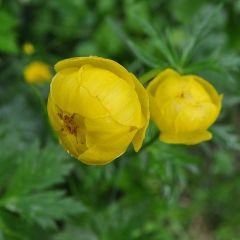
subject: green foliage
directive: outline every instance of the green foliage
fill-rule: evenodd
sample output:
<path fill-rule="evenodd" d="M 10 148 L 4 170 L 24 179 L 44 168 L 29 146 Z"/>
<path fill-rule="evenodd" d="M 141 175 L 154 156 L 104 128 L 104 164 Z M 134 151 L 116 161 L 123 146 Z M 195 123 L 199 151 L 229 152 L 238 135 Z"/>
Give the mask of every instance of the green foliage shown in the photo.
<path fill-rule="evenodd" d="M 188 240 L 201 239 L 238 240 L 240 216 L 239 209 L 239 158 L 240 146 L 239 117 L 240 89 L 239 75 L 240 59 L 240 42 L 239 25 L 240 1 L 174 0 L 104 0 L 100 1 L 74 0 L 44 1 L 40 0 L 4 1 L 0 2 L 0 138 L 0 240 L 120 240 L 124 239 L 128 240 Z M 60 59 L 80 55 L 98 55 L 116 60 L 138 76 L 144 85 L 166 67 L 171 67 L 182 73 L 198 74 L 211 82 L 224 95 L 222 111 L 217 123 L 210 129 L 214 137 L 212 141 L 193 146 L 166 145 L 158 140 L 156 127 L 151 123 L 142 150 L 136 154 L 131 147 L 127 153 L 112 163 L 101 167 L 87 166 L 73 159 L 65 153 L 50 131 L 45 109 L 50 83 L 34 86 L 30 86 L 24 82 L 22 75 L 25 65 L 33 60 L 42 60 L 52 65 Z M 20 51 L 24 42 L 31 42 L 35 48 L 35 54 L 29 56 Z"/>
<path fill-rule="evenodd" d="M 30 145 L 27 152 L 21 156 L 21 158 L 17 163 L 19 167 L 15 173 L 14 177 L 12 177 L 8 188 L 7 195 L 15 195 L 26 194 L 32 191 L 37 190 L 45 189 L 54 184 L 61 182 L 63 178 L 70 170 L 71 165 L 65 162 L 60 158 L 58 156 L 59 148 L 57 148 L 50 143 L 44 150 L 40 151 L 39 144 L 35 143 L 35 144 Z M 53 160 L 55 157 L 61 160 L 53 161 Z"/>
<path fill-rule="evenodd" d="M 1 153 L 0 162 L 1 166 L 0 179 L 0 189 L 1 193 L 0 206 L 0 210 L 3 214 L 0 214 L 0 224 L 3 228 L 3 233 L 7 235 L 12 232 L 18 231 L 8 223 L 12 217 L 15 221 L 20 222 L 24 228 L 28 229 L 28 225 L 32 225 L 36 224 L 43 229 L 50 228 L 56 228 L 56 220 L 62 220 L 66 219 L 71 215 L 78 214 L 87 210 L 80 202 L 78 202 L 71 197 L 65 196 L 64 190 L 51 188 L 63 182 L 65 176 L 71 171 L 73 164 L 67 160 L 65 155 L 58 145 L 49 142 L 45 148 L 40 148 L 38 141 L 27 145 L 12 149 L 13 144 L 19 145 L 20 136 L 13 134 L 9 134 L 7 125 L 1 125 Z M 18 221 L 15 217 L 19 214 Z M 25 235 L 20 239 L 25 239 Z"/>
<path fill-rule="evenodd" d="M 8 12 L 1 9 L 0 10 L 0 22 L 5 24 L 0 24 L 0 52 L 11 53 L 17 53 L 18 51 L 18 47 L 16 41 L 16 35 L 14 29 L 16 26 L 16 19 L 8 13 Z"/>

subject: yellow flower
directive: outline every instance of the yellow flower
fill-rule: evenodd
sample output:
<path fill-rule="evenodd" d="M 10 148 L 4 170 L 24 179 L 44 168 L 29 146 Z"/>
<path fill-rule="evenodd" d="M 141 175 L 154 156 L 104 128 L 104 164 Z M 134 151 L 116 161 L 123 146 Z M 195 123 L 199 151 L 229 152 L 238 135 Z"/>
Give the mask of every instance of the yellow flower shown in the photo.
<path fill-rule="evenodd" d="M 149 120 L 149 114 L 148 95 L 143 87 L 133 74 L 129 73 L 127 70 L 117 63 L 111 60 L 98 57 L 77 57 L 68 59 L 58 62 L 55 66 L 56 74 L 52 81 L 48 101 L 48 113 L 51 124 L 59 137 L 60 141 L 66 150 L 74 157 L 87 164 L 103 165 L 110 162 L 124 153 L 132 141 L 135 151 L 138 151 L 141 147 Z"/>
<path fill-rule="evenodd" d="M 26 66 L 24 70 L 24 77 L 27 82 L 32 83 L 40 83 L 51 80 L 52 76 L 49 65 L 43 62 L 37 61 L 35 61 Z"/>
<path fill-rule="evenodd" d="M 212 85 L 205 80 L 195 75 L 180 75 L 176 72 L 170 69 L 166 69 L 154 78 L 150 83 L 147 89 L 150 97 L 150 112 L 153 120 L 160 130 L 160 140 L 167 143 L 178 144 L 195 144 L 212 139 L 212 134 L 207 129 L 214 123 L 218 116 L 221 109 L 221 103 L 222 95 L 219 95 Z"/>
<path fill-rule="evenodd" d="M 31 43 L 27 42 L 23 44 L 23 52 L 27 55 L 32 55 L 35 51 L 34 47 Z"/>

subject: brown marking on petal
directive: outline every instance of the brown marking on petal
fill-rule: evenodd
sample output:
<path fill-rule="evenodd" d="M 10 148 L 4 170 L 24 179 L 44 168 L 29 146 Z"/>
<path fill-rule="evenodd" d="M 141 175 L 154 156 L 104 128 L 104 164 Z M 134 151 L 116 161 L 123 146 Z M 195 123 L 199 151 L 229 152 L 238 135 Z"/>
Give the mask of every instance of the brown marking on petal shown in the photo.
<path fill-rule="evenodd" d="M 62 120 L 63 119 L 63 115 L 62 112 L 59 112 L 57 113 L 60 119 Z"/>
<path fill-rule="evenodd" d="M 59 118 L 61 122 L 62 126 L 60 130 L 65 136 L 65 134 L 69 134 L 74 135 L 79 153 L 80 153 L 84 152 L 87 148 L 86 143 L 86 130 L 85 126 L 84 119 L 81 115 L 75 113 L 71 114 L 63 111 L 58 107 L 57 106 L 58 112 L 57 110 L 57 115 Z"/>
<path fill-rule="evenodd" d="M 64 125 L 64 126 L 67 130 L 70 133 L 76 136 L 77 134 L 78 127 L 79 127 L 76 121 L 74 121 L 74 116 L 75 114 L 70 115 L 64 114 L 63 116 L 63 120 L 62 118 Z"/>

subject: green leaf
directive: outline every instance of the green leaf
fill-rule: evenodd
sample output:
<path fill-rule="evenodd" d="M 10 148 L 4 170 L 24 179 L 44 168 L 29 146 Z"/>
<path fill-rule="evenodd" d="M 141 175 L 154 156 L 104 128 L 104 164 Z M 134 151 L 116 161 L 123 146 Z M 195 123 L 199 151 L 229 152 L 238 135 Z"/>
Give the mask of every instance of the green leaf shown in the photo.
<path fill-rule="evenodd" d="M 46 191 L 33 194 L 29 194 L 18 198 L 19 197 L 9 199 L 6 207 L 13 212 L 20 213 L 23 219 L 30 222 L 35 222 L 44 228 L 52 228 L 56 227 L 55 220 L 65 220 L 71 215 L 78 214 L 86 211 L 86 209 L 81 203 L 76 201 L 69 197 L 65 197 L 63 192 L 57 190 L 51 191 Z"/>
<path fill-rule="evenodd" d="M 122 29 L 119 24 L 118 24 L 113 20 L 109 18 L 108 21 L 110 25 L 112 28 L 121 39 L 129 48 L 138 59 L 145 64 L 151 67 L 155 67 L 154 68 L 159 66 L 158 61 L 158 60 L 147 51 L 147 47 L 145 50 L 143 47 L 144 46 L 139 46 L 139 45 L 128 38 L 128 37 Z"/>
<path fill-rule="evenodd" d="M 69 173 L 73 165 L 70 161 L 70 159 L 66 160 L 66 156 L 60 146 L 50 142 L 43 148 L 40 147 L 38 142 L 34 142 L 28 145 L 24 145 L 23 149 L 16 148 L 13 152 L 9 151 L 10 144 L 18 145 L 10 141 L 13 139 L 11 131 L 8 133 L 8 129 L 2 130 L 0 127 L 0 135 L 2 139 L 3 146 L 8 148 L 0 157 L 1 168 L 8 172 L 7 175 L 11 175 L 11 179 L 9 183 L 4 186 L 4 190 L 0 199 L 0 210 L 4 209 L 19 216 L 18 222 L 27 222 L 30 224 L 35 224 L 40 226 L 43 228 L 52 228 L 56 227 L 55 220 L 65 220 L 71 215 L 78 214 L 86 210 L 82 203 L 75 200 L 69 196 L 65 196 L 64 191 L 56 189 L 51 190 L 52 187 L 64 181 L 64 177 Z M 20 139 L 19 136 L 16 141 Z M 4 219 L 2 224 L 4 225 Z"/>
<path fill-rule="evenodd" d="M 192 74 L 193 73 L 198 73 L 200 71 L 208 69 L 207 70 L 209 71 L 222 72 L 223 69 L 220 67 L 217 61 L 218 60 L 212 59 L 203 59 L 205 60 L 198 61 L 189 65 L 189 66 L 184 68 L 184 72 L 185 74 L 188 73 Z"/>
<path fill-rule="evenodd" d="M 34 224 L 27 222 L 22 219 L 16 214 L 14 214 L 8 211 L 0 209 L 0 228 L 2 231 L 3 240 L 33 240 L 31 239 L 38 240 L 47 239 L 46 233 L 40 228 Z M 0 240 L 1 238 L 1 230 L 0 232 Z"/>
<path fill-rule="evenodd" d="M 10 15 L 7 11 L 3 10 L 0 10 L 0 22 L 5 24 L 1 24 L 0 27 L 0 32 L 5 32 L 15 27 L 16 25 L 16 21 L 14 17 Z"/>
<path fill-rule="evenodd" d="M 234 157 L 233 153 L 230 152 L 222 149 L 220 149 L 214 153 L 214 159 L 215 161 L 213 165 L 212 166 L 212 170 L 214 174 L 225 175 L 225 176 L 229 176 L 233 175 L 234 169 L 234 160 L 233 162 Z"/>
<path fill-rule="evenodd" d="M 16 38 L 14 34 L 10 32 L 9 32 L 2 34 L 0 33 L 1 34 L 0 41 L 0 52 L 3 51 L 1 52 L 12 53 L 18 53 L 18 49 L 19 50 L 16 43 Z"/>
<path fill-rule="evenodd" d="M 162 71 L 164 67 L 160 68 L 153 69 L 141 76 L 139 79 L 143 84 L 149 81 L 155 77 L 156 75 Z"/>
<path fill-rule="evenodd" d="M 209 6 L 200 10 L 191 23 L 188 40 L 186 42 L 181 59 L 181 63 L 184 67 L 189 61 L 201 42 L 207 35 L 216 24 L 216 21 L 213 20 L 215 19 L 217 14 L 219 14 L 222 8 L 222 4 L 217 5 L 219 6 L 213 6 L 209 5 Z"/>
<path fill-rule="evenodd" d="M 21 138 L 17 132 L 12 132 L 11 131 L 13 127 L 10 123 L 6 124 L 4 121 L 0 121 L 0 140 L 1 138 L 0 150 L 1 154 L 0 155 L 0 190 L 2 190 L 6 187 L 6 183 L 8 182 L 10 177 L 12 177 L 12 172 L 16 167 L 16 162 L 15 160 L 18 152 L 19 154 L 24 146 L 23 142 L 21 145 Z M 9 132 L 11 132 L 12 133 L 10 135 Z"/>
<path fill-rule="evenodd" d="M 14 29 L 16 22 L 15 20 L 9 13 L 2 10 L 0 12 L 0 51 L 8 53 L 17 53 L 19 49 L 18 48 L 16 41 L 16 35 Z"/>
<path fill-rule="evenodd" d="M 135 21 L 136 21 L 141 25 L 141 29 L 146 33 L 152 42 L 152 43 L 168 63 L 170 65 L 173 67 L 178 68 L 179 63 L 178 65 L 176 50 L 172 43 L 172 40 L 169 33 L 169 30 L 167 29 L 163 31 L 163 29 L 161 32 L 154 27 L 150 22 L 145 19 L 140 19 L 139 17 L 135 16 Z M 160 58 L 159 61 L 159 66 L 160 64 Z"/>
<path fill-rule="evenodd" d="M 224 70 L 233 71 L 238 71 L 240 67 L 240 56 L 234 53 L 229 53 L 231 54 L 224 55 L 224 57 L 222 57 L 220 63 L 222 68 L 226 69 Z"/>
<path fill-rule="evenodd" d="M 223 147 L 227 149 L 230 149 L 239 151 L 240 149 L 240 138 L 238 134 L 236 134 L 232 125 L 227 125 L 217 124 L 219 125 L 215 125 L 212 127 L 212 131 L 215 137 L 214 140 Z"/>
<path fill-rule="evenodd" d="M 62 182 L 67 173 L 68 174 L 72 167 L 72 163 L 65 161 L 63 152 L 58 145 L 54 145 L 53 143 L 49 143 L 45 148 L 41 150 L 38 143 L 36 142 L 30 145 L 28 150 L 21 156 L 19 158 L 17 162 L 18 166 L 16 171 L 10 183 L 8 190 L 6 194 L 7 197 L 29 193 L 34 190 L 39 190 L 44 189 L 54 184 Z"/>
<path fill-rule="evenodd" d="M 99 240 L 99 238 L 91 229 L 79 227 L 74 227 L 70 225 L 65 228 L 63 232 L 59 232 L 54 238 L 54 240 L 74 240 L 79 238 L 80 235 L 81 237 L 81 239 L 84 240 Z"/>

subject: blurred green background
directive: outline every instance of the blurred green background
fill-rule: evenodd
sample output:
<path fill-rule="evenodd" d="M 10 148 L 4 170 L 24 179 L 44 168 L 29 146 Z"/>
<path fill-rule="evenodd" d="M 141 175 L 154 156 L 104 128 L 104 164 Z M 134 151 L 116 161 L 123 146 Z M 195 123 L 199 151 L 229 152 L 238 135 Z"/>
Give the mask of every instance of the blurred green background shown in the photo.
<path fill-rule="evenodd" d="M 88 0 L 1 0 L 0 5 L 0 240 L 129 240 L 240 240 L 240 224 L 240 133 L 239 129 L 240 113 L 240 1 L 198 0 Z M 36 60 L 44 62 L 52 66 L 59 60 L 69 57 L 95 55 L 114 59 L 140 77 L 145 73 L 171 67 L 182 73 L 191 73 L 198 74 L 211 82 L 220 93 L 224 93 L 223 109 L 217 122 L 211 129 L 214 135 L 213 140 L 196 146 L 166 145 L 157 140 L 145 146 L 139 154 L 132 154 L 132 148 L 124 155 L 110 164 L 102 167 L 86 166 L 67 155 L 52 136 L 44 107 L 47 100 L 49 82 L 38 85 L 30 85 L 24 81 L 23 72 L 26 65 Z M 22 48 L 25 42 L 29 42 L 35 47 L 35 53 L 29 56 L 23 52 Z M 152 122 L 146 136 L 145 145 L 155 135 L 156 129 Z M 150 75 L 144 75 L 141 79 L 145 83 Z"/>

